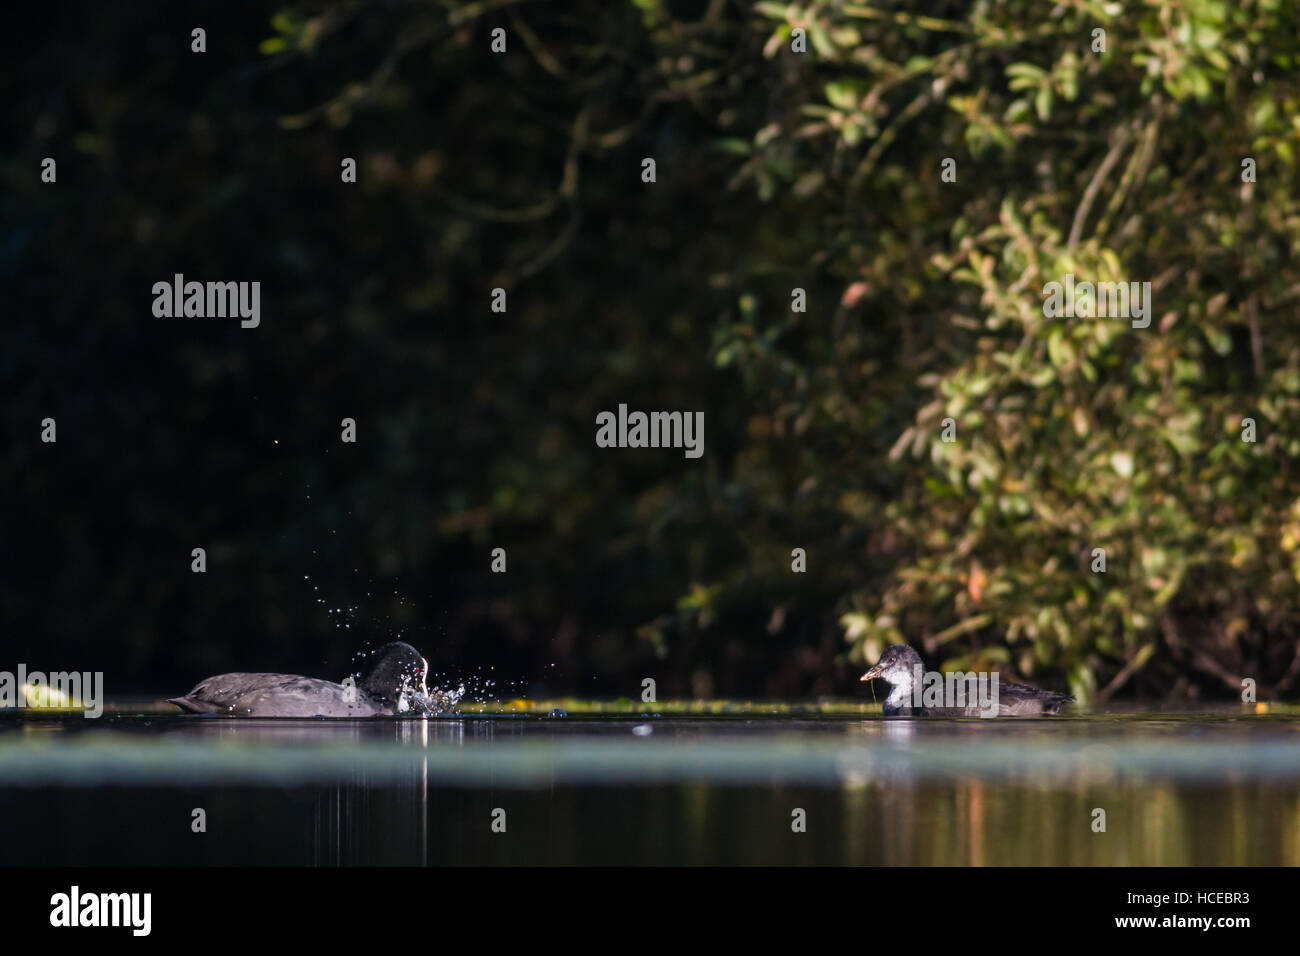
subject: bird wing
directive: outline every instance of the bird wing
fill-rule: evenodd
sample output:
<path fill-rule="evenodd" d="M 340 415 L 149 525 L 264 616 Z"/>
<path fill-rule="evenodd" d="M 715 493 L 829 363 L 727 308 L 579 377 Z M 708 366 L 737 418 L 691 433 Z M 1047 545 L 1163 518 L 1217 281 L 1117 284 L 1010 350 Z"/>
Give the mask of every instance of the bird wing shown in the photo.
<path fill-rule="evenodd" d="M 232 673 L 214 676 L 199 683 L 189 694 L 171 701 L 186 710 L 198 713 L 231 713 L 242 716 L 312 717 L 316 716 L 337 717 L 369 716 L 381 712 L 362 692 L 356 691 L 350 695 L 343 686 L 327 681 L 295 675 L 272 673 Z"/>

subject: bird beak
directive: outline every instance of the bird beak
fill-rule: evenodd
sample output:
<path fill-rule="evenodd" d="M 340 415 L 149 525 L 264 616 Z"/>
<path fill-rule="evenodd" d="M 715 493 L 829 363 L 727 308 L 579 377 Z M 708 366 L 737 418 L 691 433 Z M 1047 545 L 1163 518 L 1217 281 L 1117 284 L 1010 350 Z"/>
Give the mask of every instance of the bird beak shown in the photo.
<path fill-rule="evenodd" d="M 876 665 L 869 669 L 860 679 L 862 681 L 866 681 L 878 678 L 881 676 L 882 672 L 880 666 Z"/>

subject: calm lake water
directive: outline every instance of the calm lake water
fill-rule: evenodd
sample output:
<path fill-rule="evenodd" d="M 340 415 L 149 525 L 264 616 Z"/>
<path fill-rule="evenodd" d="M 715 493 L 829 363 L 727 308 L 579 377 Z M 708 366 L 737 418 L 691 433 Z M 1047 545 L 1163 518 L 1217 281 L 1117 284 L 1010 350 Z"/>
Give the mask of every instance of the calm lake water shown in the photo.
<path fill-rule="evenodd" d="M 474 715 L 356 721 L 253 720 L 121 713 L 94 720 L 11 711 L 0 717 L 0 864 L 78 864 L 857 864 L 1300 865 L 1300 717 L 1282 714 L 1106 714 L 1039 720 L 941 720 L 852 715 L 553 717 Z M 203 809 L 207 832 L 193 832 L 194 810 Z M 1095 810 L 1105 811 L 1106 832 L 1094 832 Z M 807 832 L 792 829 L 801 815 Z"/>

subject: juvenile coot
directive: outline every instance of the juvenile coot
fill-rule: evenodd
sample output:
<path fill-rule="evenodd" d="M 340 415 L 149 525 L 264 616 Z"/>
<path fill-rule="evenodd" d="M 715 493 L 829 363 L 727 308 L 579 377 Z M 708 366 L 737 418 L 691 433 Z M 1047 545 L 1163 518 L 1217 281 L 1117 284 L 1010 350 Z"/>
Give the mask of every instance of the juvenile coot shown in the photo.
<path fill-rule="evenodd" d="M 185 711 L 206 714 L 216 713 L 244 717 L 358 717 L 399 714 L 413 710 L 424 712 L 440 710 L 440 694 L 429 695 L 425 682 L 429 665 L 415 648 L 403 642 L 393 642 L 376 649 L 361 672 L 353 676 L 351 685 L 294 675 L 273 673 L 231 673 L 214 676 L 199 683 L 187 695 L 169 700 Z"/>
<path fill-rule="evenodd" d="M 918 677 L 923 673 L 922 661 L 916 651 L 907 645 L 895 645 L 886 649 L 878 662 L 860 678 L 864 681 L 882 677 L 892 688 L 882 708 L 885 716 L 905 715 L 932 716 L 991 716 L 974 701 L 962 706 L 929 707 L 917 706 L 914 691 Z M 1037 716 L 1058 714 L 1063 705 L 1074 700 L 1072 696 L 1044 690 L 1029 685 L 1002 680 L 999 676 L 997 687 L 997 716 Z"/>

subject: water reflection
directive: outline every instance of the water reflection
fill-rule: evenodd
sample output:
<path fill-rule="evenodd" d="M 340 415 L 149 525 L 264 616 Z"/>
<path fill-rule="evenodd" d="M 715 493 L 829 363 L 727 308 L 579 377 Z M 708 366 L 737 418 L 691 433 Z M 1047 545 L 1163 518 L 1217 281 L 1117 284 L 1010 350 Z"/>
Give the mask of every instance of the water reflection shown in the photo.
<path fill-rule="evenodd" d="M 244 720 L 153 717 L 71 721 L 46 718 L 0 718 L 0 863 L 410 865 L 508 863 L 885 864 L 1300 865 L 1300 721 L 1281 717 L 1147 715 L 1036 721 L 931 721 L 916 719 L 656 719 L 650 736 L 633 732 L 647 720 L 453 718 L 357 721 Z M 205 808 L 209 830 L 195 835 L 189 825 L 194 807 Z M 506 811 L 506 833 L 492 832 L 493 811 Z M 806 814 L 807 832 L 792 831 L 794 811 Z M 1098 809 L 1105 811 L 1106 831 L 1093 829 Z"/>

